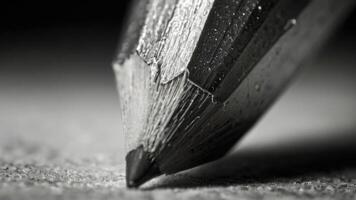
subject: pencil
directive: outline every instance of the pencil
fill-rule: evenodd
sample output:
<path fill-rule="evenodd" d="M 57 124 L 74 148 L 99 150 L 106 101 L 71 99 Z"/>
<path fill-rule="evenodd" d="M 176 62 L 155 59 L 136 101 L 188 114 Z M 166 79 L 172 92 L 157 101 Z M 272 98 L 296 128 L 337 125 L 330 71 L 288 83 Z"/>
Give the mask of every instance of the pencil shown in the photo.
<path fill-rule="evenodd" d="M 231 148 L 256 122 L 271 105 L 294 75 L 298 66 L 316 50 L 352 6 L 353 0 L 338 1 L 328 0 L 186 0 L 137 0 L 132 2 L 132 7 L 120 42 L 116 59 L 113 64 L 116 75 L 127 149 L 126 162 L 126 178 L 128 187 L 137 187 L 149 180 L 163 174 L 173 174 L 220 158 L 226 154 Z"/>

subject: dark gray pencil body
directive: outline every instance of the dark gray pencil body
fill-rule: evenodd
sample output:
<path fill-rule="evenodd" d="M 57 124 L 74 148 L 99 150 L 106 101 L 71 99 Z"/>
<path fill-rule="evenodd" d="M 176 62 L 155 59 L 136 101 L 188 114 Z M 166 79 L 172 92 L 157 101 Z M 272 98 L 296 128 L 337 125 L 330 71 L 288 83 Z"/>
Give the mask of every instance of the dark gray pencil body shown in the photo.
<path fill-rule="evenodd" d="M 352 0 L 337 2 L 330 0 L 303 0 L 299 1 L 285 0 L 178 0 L 174 1 L 154 0 L 141 1 L 137 0 L 134 4 L 126 31 L 123 35 L 114 67 L 116 72 L 128 150 L 127 159 L 127 186 L 136 187 L 148 180 L 161 174 L 171 174 L 215 160 L 224 155 L 262 115 L 283 89 L 303 60 L 308 57 L 320 44 L 353 4 Z"/>

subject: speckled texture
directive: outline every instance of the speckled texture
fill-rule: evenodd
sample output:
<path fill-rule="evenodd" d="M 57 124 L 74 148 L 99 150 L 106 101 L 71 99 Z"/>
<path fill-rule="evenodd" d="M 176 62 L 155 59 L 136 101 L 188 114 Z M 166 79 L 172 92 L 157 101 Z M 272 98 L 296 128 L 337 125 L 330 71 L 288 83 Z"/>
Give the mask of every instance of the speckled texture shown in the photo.
<path fill-rule="evenodd" d="M 356 186 L 356 170 L 345 170 L 328 173 L 320 173 L 292 178 L 274 178 L 269 181 L 254 180 L 240 177 L 236 180 L 232 177 L 228 180 L 219 179 L 210 180 L 192 175 L 183 174 L 170 177 L 162 177 L 146 184 L 142 190 L 129 190 L 125 188 L 124 177 L 122 165 L 118 165 L 114 158 L 102 156 L 83 159 L 75 159 L 62 157 L 61 152 L 28 144 L 24 142 L 17 141 L 1 146 L 0 171 L 0 199 L 118 199 L 200 199 L 234 199 L 238 198 L 247 199 L 338 199 L 355 198 Z"/>

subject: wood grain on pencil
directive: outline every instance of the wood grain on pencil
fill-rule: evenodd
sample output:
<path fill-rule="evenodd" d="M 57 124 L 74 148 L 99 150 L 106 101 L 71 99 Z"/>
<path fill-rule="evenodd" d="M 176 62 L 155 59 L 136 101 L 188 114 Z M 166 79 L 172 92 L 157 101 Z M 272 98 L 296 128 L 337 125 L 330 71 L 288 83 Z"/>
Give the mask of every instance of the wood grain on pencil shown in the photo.
<path fill-rule="evenodd" d="M 128 151 L 127 158 L 127 184 L 131 187 L 135 187 L 160 174 L 171 174 L 215 160 L 224 155 L 263 114 L 291 78 L 299 64 L 310 55 L 343 15 L 352 1 L 336 2 L 329 0 L 300 1 L 284 0 L 195 0 L 178 0 L 174 1 L 154 0 L 137 0 L 133 5 L 126 29 L 120 44 L 117 58 L 114 63 L 117 79 Z"/>

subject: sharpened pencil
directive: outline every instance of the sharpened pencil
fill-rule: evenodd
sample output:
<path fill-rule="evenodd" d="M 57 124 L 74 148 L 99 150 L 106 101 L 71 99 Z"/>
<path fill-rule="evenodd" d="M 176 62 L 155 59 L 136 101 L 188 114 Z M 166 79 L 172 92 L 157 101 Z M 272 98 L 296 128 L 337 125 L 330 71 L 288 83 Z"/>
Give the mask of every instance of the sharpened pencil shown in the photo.
<path fill-rule="evenodd" d="M 353 4 L 352 0 L 339 1 L 327 0 L 200 0 L 195 1 L 189 0 L 135 0 L 126 27 L 126 31 L 122 36 L 117 57 L 114 63 L 128 153 L 126 157 L 126 178 L 128 187 L 137 187 L 149 180 L 163 174 L 173 174 L 218 159 L 226 154 L 231 148 L 258 120 L 283 90 L 295 73 L 298 66 L 316 50 L 347 12 Z"/>

